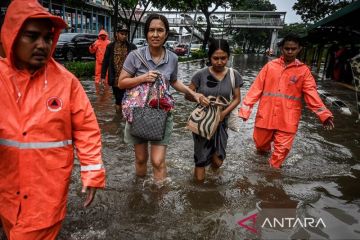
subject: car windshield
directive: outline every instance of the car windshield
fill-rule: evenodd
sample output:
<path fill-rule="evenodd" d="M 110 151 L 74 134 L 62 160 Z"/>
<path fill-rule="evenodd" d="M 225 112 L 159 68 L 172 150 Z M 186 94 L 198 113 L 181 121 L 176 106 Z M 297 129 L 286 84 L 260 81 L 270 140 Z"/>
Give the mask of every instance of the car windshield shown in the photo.
<path fill-rule="evenodd" d="M 60 34 L 59 41 L 63 41 L 68 42 L 66 41 L 71 41 L 71 39 L 77 34 Z"/>

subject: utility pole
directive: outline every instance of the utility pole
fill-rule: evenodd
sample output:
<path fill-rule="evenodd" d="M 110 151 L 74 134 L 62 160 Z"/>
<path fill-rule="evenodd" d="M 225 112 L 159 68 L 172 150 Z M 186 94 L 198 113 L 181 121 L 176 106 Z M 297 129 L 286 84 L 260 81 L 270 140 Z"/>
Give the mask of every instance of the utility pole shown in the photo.
<path fill-rule="evenodd" d="M 225 4 L 225 9 L 224 13 L 223 22 L 222 34 L 222 38 L 223 40 L 225 26 L 226 12 L 226 10 L 227 8 Z"/>
<path fill-rule="evenodd" d="M 188 57 L 190 56 L 190 51 L 192 43 L 193 36 L 194 32 L 194 29 L 196 22 L 198 7 L 198 5 L 196 5 L 195 15 L 194 16 L 192 28 L 190 40 L 188 52 L 187 58 Z M 185 18 L 185 15 L 184 16 Z"/>

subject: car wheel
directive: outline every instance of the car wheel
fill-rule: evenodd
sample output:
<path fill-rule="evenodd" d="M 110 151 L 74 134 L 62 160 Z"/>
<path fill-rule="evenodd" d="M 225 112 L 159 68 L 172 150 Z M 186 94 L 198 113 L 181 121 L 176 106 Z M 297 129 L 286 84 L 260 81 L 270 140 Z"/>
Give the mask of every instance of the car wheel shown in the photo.
<path fill-rule="evenodd" d="M 65 56 L 65 60 L 69 61 L 73 61 L 74 59 L 74 54 L 73 53 L 70 49 L 66 52 Z"/>

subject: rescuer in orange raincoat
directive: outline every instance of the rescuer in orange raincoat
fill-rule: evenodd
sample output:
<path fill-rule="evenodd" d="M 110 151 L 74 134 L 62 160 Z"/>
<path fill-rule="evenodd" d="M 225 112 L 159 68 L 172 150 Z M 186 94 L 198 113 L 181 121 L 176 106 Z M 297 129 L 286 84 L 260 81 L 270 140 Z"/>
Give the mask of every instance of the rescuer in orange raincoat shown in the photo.
<path fill-rule="evenodd" d="M 35 0 L 13 0 L 7 10 L 1 34 L 1 39 L 7 58 L 0 59 L 0 100 L 1 104 L 0 119 L 0 218 L 5 232 L 9 240 L 16 240 L 55 239 L 60 230 L 61 223 L 65 217 L 67 198 L 74 158 L 74 148 L 80 163 L 81 178 L 83 185 L 82 191 L 87 193 L 84 206 L 89 206 L 94 197 L 97 188 L 103 188 L 105 184 L 105 172 L 101 156 L 101 135 L 95 115 L 84 90 L 77 78 L 51 57 L 59 37 L 60 31 L 67 26 L 62 19 L 49 13 Z"/>
<path fill-rule="evenodd" d="M 100 83 L 101 77 L 101 70 L 104 57 L 107 45 L 110 43 L 110 40 L 108 40 L 108 35 L 105 30 L 101 29 L 98 35 L 98 40 L 96 40 L 93 44 L 89 46 L 89 49 L 90 53 L 95 54 L 96 58 L 95 73 L 95 83 Z"/>
<path fill-rule="evenodd" d="M 298 126 L 301 114 L 302 105 L 301 100 L 303 96 L 307 105 L 319 118 L 326 129 L 331 129 L 334 127 L 332 114 L 324 105 L 317 92 L 317 87 L 314 79 L 308 67 L 296 58 L 301 49 L 300 40 L 296 35 L 289 34 L 281 41 L 280 46 L 283 56 L 267 63 L 261 70 L 244 99 L 239 112 L 239 116 L 245 120 L 249 119 L 253 105 L 260 100 L 256 117 L 253 137 L 257 149 L 260 153 L 269 152 L 271 149 L 271 142 L 274 142 L 274 150 L 269 160 L 270 166 L 276 168 L 280 168 L 291 148 Z"/>

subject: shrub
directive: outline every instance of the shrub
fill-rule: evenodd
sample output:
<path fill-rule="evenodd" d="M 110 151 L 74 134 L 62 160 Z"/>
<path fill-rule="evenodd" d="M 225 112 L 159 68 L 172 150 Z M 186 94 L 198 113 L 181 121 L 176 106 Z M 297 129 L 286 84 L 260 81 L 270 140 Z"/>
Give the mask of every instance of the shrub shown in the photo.
<path fill-rule="evenodd" d="M 79 78 L 82 77 L 89 77 L 94 75 L 95 69 L 95 61 L 85 62 L 79 61 L 77 62 L 68 62 L 64 63 L 65 68 L 71 72 L 77 77 Z"/>
<path fill-rule="evenodd" d="M 194 60 L 195 59 L 202 59 L 207 57 L 207 53 L 205 51 L 201 50 L 200 51 L 196 51 L 191 54 Z"/>
<path fill-rule="evenodd" d="M 207 58 L 207 53 L 205 51 L 201 50 L 200 51 L 196 51 L 192 53 L 191 54 L 189 57 L 185 56 L 179 56 L 178 59 L 179 62 L 183 62 L 192 60 L 201 59 Z"/>
<path fill-rule="evenodd" d="M 233 53 L 236 54 L 241 54 L 242 53 L 242 49 L 239 47 L 234 49 L 233 48 Z"/>

